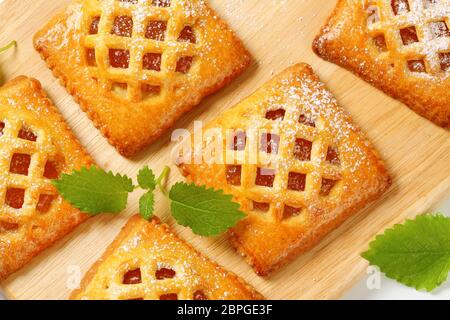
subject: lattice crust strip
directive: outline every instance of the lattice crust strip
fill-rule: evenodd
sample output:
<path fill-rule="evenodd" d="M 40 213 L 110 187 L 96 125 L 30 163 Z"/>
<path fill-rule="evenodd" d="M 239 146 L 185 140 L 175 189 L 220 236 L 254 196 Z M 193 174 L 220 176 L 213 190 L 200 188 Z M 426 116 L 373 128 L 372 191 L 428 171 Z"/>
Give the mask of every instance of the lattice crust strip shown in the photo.
<path fill-rule="evenodd" d="M 368 31 L 373 39 L 374 44 L 380 52 L 381 57 L 389 60 L 391 56 L 400 57 L 402 62 L 401 68 L 407 73 L 427 73 L 431 75 L 441 74 L 450 71 L 450 0 L 366 0 Z"/>
<path fill-rule="evenodd" d="M 24 237 L 29 233 L 32 226 L 32 221 L 42 214 L 50 210 L 51 202 L 55 201 L 57 197 L 56 191 L 49 181 L 57 177 L 58 173 L 59 162 L 63 160 L 44 129 L 32 127 L 16 116 L 2 119 L 0 115 L 0 122 L 3 128 L 0 138 L 0 181 L 3 181 L 0 185 L 0 228 L 6 229 L 19 238 Z"/>
<path fill-rule="evenodd" d="M 331 95 L 308 65 L 300 64 L 287 69 L 266 84 L 251 96 L 217 118 L 202 130 L 206 136 L 202 153 L 193 140 L 195 149 L 185 157 L 182 153 L 179 160 L 183 174 L 196 183 L 224 190 L 234 196 L 247 216 L 232 232 L 232 243 L 246 256 L 259 275 L 267 275 L 285 264 L 296 255 L 306 251 L 347 218 L 369 202 L 379 197 L 390 186 L 390 178 L 376 152 Z M 211 161 L 210 154 L 224 154 L 222 163 L 218 157 Z M 208 132 L 217 132 L 217 135 L 208 136 Z"/>
<path fill-rule="evenodd" d="M 83 149 L 48 98 L 37 80 L 24 77 L 19 77 L 0 87 L 0 281 L 22 267 L 37 254 L 68 233 L 87 217 L 62 200 L 51 183 L 51 179 L 57 179 L 61 173 L 66 173 L 92 164 L 92 160 Z"/>
<path fill-rule="evenodd" d="M 181 2 L 176 0 L 168 1 L 138 1 L 96 0 L 85 1 L 84 12 L 84 31 L 86 35 L 83 42 L 86 50 L 85 59 L 92 75 L 103 89 L 111 91 L 131 101 L 139 101 L 148 97 L 154 97 L 158 95 L 164 97 L 171 94 L 186 81 L 186 74 L 191 68 L 201 49 L 202 43 L 197 37 L 193 28 L 197 21 L 196 16 L 189 16 L 181 6 Z"/>
<path fill-rule="evenodd" d="M 278 222 L 300 216 L 300 221 L 307 221 L 308 211 L 308 202 L 313 198 L 331 196 L 338 199 L 340 191 L 341 169 L 339 163 L 338 150 L 335 145 L 335 139 L 326 129 L 326 124 L 322 117 L 318 117 L 313 119 L 295 104 L 289 104 L 280 109 L 273 110 L 270 106 L 266 109 L 260 109 L 256 114 L 259 118 L 258 125 L 261 130 L 241 143 L 232 165 L 226 165 L 228 183 L 240 194 L 249 200 L 246 206 L 252 208 L 252 214 L 260 215 L 266 210 L 266 217 L 274 222 Z M 239 136 L 240 132 L 251 132 L 255 124 L 255 116 L 248 119 L 242 119 L 242 125 L 231 132 L 231 136 L 224 143 L 224 147 L 232 151 L 237 149 L 236 145 L 232 139 Z M 256 141 L 256 148 L 258 152 L 257 163 L 248 165 L 254 144 L 249 141 Z"/>
<path fill-rule="evenodd" d="M 449 89 L 450 79 L 450 0 L 340 0 L 330 17 L 313 43 L 313 50 L 321 57 L 349 70 L 392 97 L 404 103 L 415 112 L 442 127 L 449 128 L 450 124 Z"/>
<path fill-rule="evenodd" d="M 113 244 L 108 249 L 102 258 L 88 273 L 82 283 L 80 289 L 73 292 L 71 299 L 141 300 L 183 300 L 262 299 L 261 295 L 239 278 L 210 261 L 174 235 L 166 225 L 162 225 L 156 220 L 148 222 L 136 216 L 129 221 Z"/>
<path fill-rule="evenodd" d="M 184 114 L 199 104 L 204 97 L 218 91 L 241 74 L 251 63 L 251 56 L 235 33 L 204 0 L 73 0 L 66 10 L 56 15 L 34 36 L 34 46 L 57 76 L 62 79 L 69 92 L 73 95 L 97 127 L 109 141 L 124 156 L 131 157 L 156 140 Z"/>

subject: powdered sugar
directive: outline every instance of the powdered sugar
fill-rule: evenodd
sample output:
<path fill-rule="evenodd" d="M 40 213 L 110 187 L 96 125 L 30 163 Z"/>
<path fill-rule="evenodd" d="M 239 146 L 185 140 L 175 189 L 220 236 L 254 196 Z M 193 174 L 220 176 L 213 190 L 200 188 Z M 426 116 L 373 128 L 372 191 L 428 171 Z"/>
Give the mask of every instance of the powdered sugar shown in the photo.
<path fill-rule="evenodd" d="M 167 227 L 154 222 L 134 221 L 129 223 L 133 225 L 133 230 L 128 235 L 111 254 L 102 260 L 97 272 L 92 280 L 84 289 L 78 299 L 163 299 L 169 295 L 173 298 L 188 300 L 196 299 L 195 293 L 200 292 L 203 298 L 212 299 L 220 299 L 249 297 L 252 293 L 242 288 L 240 281 L 217 265 L 213 263 L 186 244 L 169 231 Z M 134 273 L 133 284 L 122 284 L 125 275 L 130 272 Z"/>

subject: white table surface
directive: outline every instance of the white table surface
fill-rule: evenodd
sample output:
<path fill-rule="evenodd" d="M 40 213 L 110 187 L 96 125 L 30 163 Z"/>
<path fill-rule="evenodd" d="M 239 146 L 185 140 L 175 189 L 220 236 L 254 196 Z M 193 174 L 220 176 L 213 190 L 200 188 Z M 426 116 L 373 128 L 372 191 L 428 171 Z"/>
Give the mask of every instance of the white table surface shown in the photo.
<path fill-rule="evenodd" d="M 439 288 L 432 293 L 418 292 L 413 289 L 407 287 L 385 277 L 384 275 L 380 274 L 379 286 L 375 289 L 369 289 L 370 285 L 367 285 L 368 281 L 373 275 L 372 274 L 365 277 L 349 292 L 342 298 L 345 300 L 400 300 L 404 299 L 409 300 L 450 300 L 450 279 L 440 288 Z M 450 198 L 435 212 L 441 212 L 450 217 Z M 2 295 L 0 291 L 0 300 L 2 299 Z"/>
<path fill-rule="evenodd" d="M 420 292 L 402 285 L 393 280 L 387 278 L 383 275 L 381 275 L 381 279 L 379 289 L 369 289 L 367 283 L 374 283 L 369 281 L 372 273 L 365 277 L 349 292 L 342 298 L 345 300 L 399 300 L 403 299 L 408 300 L 415 300 L 419 299 L 424 300 L 450 300 L 450 274 L 449 276 L 449 280 L 441 287 L 430 293 L 424 292 Z M 450 217 L 450 197 L 436 212 L 440 212 Z"/>

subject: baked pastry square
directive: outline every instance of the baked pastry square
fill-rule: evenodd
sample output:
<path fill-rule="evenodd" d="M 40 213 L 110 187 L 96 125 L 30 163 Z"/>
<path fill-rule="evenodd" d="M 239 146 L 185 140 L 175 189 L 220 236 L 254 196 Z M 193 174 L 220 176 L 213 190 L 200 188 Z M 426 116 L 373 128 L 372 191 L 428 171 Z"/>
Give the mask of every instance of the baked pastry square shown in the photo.
<path fill-rule="evenodd" d="M 183 114 L 199 103 L 205 96 L 215 92 L 235 78 L 249 66 L 251 59 L 249 54 L 235 34 L 203 0 L 76 0 L 65 11 L 55 16 L 34 38 L 35 47 L 53 71 L 112 145 L 124 156 L 132 156 L 156 140 Z"/>
<path fill-rule="evenodd" d="M 172 233 L 167 225 L 161 223 L 156 218 L 149 222 L 137 216 L 133 216 L 115 240 L 106 251 L 103 256 L 91 269 L 82 281 L 81 288 L 72 293 L 71 299 L 106 300 L 249 300 L 263 299 L 263 297 L 241 279 L 212 262 Z"/>
<path fill-rule="evenodd" d="M 240 253 L 246 256 L 248 261 L 259 275 L 266 276 L 313 246 L 350 216 L 383 194 L 391 183 L 389 175 L 371 144 L 337 103 L 308 65 L 298 64 L 281 73 L 239 104 L 226 112 L 203 129 L 204 142 L 203 157 L 198 149 L 194 149 L 192 163 L 185 163 L 190 158 L 180 155 L 182 173 L 195 183 L 223 190 L 233 196 L 247 215 L 231 232 L 231 240 Z"/>
<path fill-rule="evenodd" d="M 380 89 L 409 106 L 413 111 L 443 127 L 448 129 L 450 125 L 450 12 L 450 0 L 339 0 L 335 10 L 313 45 L 314 51 L 320 56 L 353 72 Z"/>
<path fill-rule="evenodd" d="M 92 161 L 75 137 L 61 116 L 48 98 L 37 80 L 24 77 L 19 77 L 0 88 L 0 281 L 22 267 L 40 252 L 68 233 L 87 217 L 62 200 L 51 183 L 51 179 L 56 179 L 62 173 L 68 173 L 75 169 L 91 165 Z"/>

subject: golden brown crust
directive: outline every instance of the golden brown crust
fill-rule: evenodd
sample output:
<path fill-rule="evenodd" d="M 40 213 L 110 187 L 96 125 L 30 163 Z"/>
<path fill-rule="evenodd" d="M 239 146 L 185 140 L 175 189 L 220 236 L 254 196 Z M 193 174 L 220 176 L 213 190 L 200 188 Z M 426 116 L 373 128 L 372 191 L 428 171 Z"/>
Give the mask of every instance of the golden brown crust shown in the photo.
<path fill-rule="evenodd" d="M 137 215 L 132 217 L 103 255 L 91 268 L 86 274 L 80 285 L 80 289 L 76 290 L 71 294 L 70 299 L 76 300 L 81 299 L 118 299 L 122 300 L 143 298 L 148 299 L 158 299 L 160 294 L 177 293 L 179 299 L 192 300 L 193 293 L 197 290 L 201 290 L 209 299 L 216 300 L 241 299 L 258 300 L 264 298 L 244 281 L 232 273 L 224 271 L 220 266 L 206 258 L 198 252 L 191 246 L 175 236 L 167 225 L 163 224 L 156 217 L 149 223 Z M 139 260 L 132 268 L 140 268 L 142 276 L 143 288 L 138 284 L 135 291 L 131 285 L 124 285 L 119 282 L 124 273 L 130 270 L 121 268 L 130 258 Z M 158 266 L 174 269 L 176 274 L 173 280 L 159 280 L 161 285 L 155 285 L 153 271 Z M 109 285 L 109 289 L 104 289 L 105 284 Z"/>
<path fill-rule="evenodd" d="M 450 69 L 442 70 L 439 53 L 450 53 L 450 43 L 444 38 L 433 38 L 429 24 L 433 21 L 444 21 L 450 25 L 450 12 L 446 4 L 435 4 L 426 9 L 418 7 L 406 14 L 395 15 L 389 4 L 384 2 L 379 4 L 374 1 L 339 0 L 335 9 L 313 44 L 313 49 L 320 57 L 344 67 L 391 96 L 403 102 L 415 112 L 440 126 L 448 129 L 450 125 Z M 416 27 L 420 41 L 409 45 L 403 45 L 400 29 L 412 26 Z M 424 65 L 426 72 L 412 72 L 407 63 L 420 59 Z M 383 37 L 388 49 L 379 49 L 374 39 L 383 42 Z M 377 15 L 374 11 L 368 12 L 368 10 L 379 10 Z M 373 19 L 374 23 L 369 23 L 367 19 Z M 418 21 L 415 25 L 408 21 Z M 377 21 L 377 17 L 381 16 L 381 21 Z M 418 68 L 423 68 L 419 63 Z M 424 18 L 427 16 L 435 18 Z"/>
<path fill-rule="evenodd" d="M 377 153 L 359 129 L 353 125 L 350 117 L 340 108 L 308 64 L 298 64 L 286 70 L 204 128 L 203 132 L 218 127 L 223 133 L 223 151 L 229 150 L 230 136 L 228 129 L 247 130 L 247 142 L 245 151 L 230 154 L 230 163 L 241 167 L 240 185 L 233 185 L 227 177 L 227 165 L 200 163 L 193 164 L 185 163 L 180 165 L 182 173 L 190 180 L 198 184 L 220 189 L 232 195 L 247 215 L 231 232 L 231 241 L 260 276 L 267 276 L 313 246 L 350 216 L 383 194 L 391 184 L 391 179 Z M 266 154 L 261 149 L 249 151 L 252 139 L 259 145 L 263 134 L 267 133 L 279 136 L 278 156 L 271 159 L 272 166 L 267 167 Z M 300 160 L 293 156 L 298 138 L 311 141 L 309 160 Z M 273 168 L 275 173 L 272 187 L 257 185 L 257 169 Z M 266 120 L 266 112 L 281 109 L 285 111 L 283 120 Z M 338 163 L 330 164 L 327 160 L 329 147 L 338 148 Z M 327 184 L 322 179 L 338 181 L 328 194 L 321 194 L 322 186 Z M 290 177 L 291 173 L 304 175 L 303 191 Z M 315 127 L 299 124 L 299 118 L 314 120 Z M 267 213 L 254 206 L 253 202 L 269 204 Z M 292 216 L 288 214 L 291 207 L 301 210 Z M 251 129 L 263 129 L 257 133 L 253 139 Z M 256 163 L 250 161 L 255 153 L 259 155 Z"/>
<path fill-rule="evenodd" d="M 35 209 L 41 194 L 58 196 L 56 189 L 51 185 L 49 180 L 42 176 L 46 160 L 57 162 L 58 171 L 67 173 L 82 166 L 88 166 L 92 164 L 92 160 L 77 140 L 62 117 L 53 105 L 37 80 L 21 76 L 9 82 L 0 88 L 0 122 L 5 123 L 3 134 L 0 134 L 0 152 L 2 156 L 0 160 L 0 250 L 0 281 L 22 267 L 40 252 L 70 232 L 88 217 L 71 206 L 60 198 L 54 199 L 49 210 L 45 214 Z M 27 154 L 31 156 L 31 162 L 27 176 L 9 173 L 12 156 L 17 153 Z M 14 209 L 6 204 L 6 192 L 8 188 L 21 188 L 26 189 L 24 203 L 22 209 Z M 37 134 L 37 142 L 32 142 L 18 139 L 16 135 L 24 127 L 31 129 Z"/>
<path fill-rule="evenodd" d="M 173 60 L 172 54 L 179 55 L 178 49 L 171 53 L 164 54 L 160 72 L 141 70 L 138 76 L 121 75 L 118 81 L 129 82 L 129 93 L 127 97 L 120 97 L 111 90 L 112 81 L 102 77 L 117 73 L 119 69 L 108 69 L 100 74 L 97 68 L 88 67 L 85 56 L 85 47 L 92 44 L 93 35 L 85 36 L 88 22 L 93 11 L 97 12 L 98 3 L 90 0 L 76 1 L 63 12 L 58 14 L 34 36 L 35 47 L 49 67 L 92 120 L 94 124 L 110 142 L 124 156 L 131 157 L 156 140 L 179 118 L 199 103 L 205 96 L 216 92 L 243 72 L 251 64 L 251 56 L 234 33 L 203 1 L 193 0 L 174 8 L 176 14 L 170 13 L 176 17 L 180 14 L 193 15 L 189 19 L 199 40 L 197 44 L 181 45 L 182 50 L 195 50 L 195 63 L 187 75 L 176 73 L 173 65 L 165 66 L 166 61 Z M 146 84 L 161 85 L 161 95 L 143 100 L 138 88 L 145 80 Z M 151 15 L 167 17 L 169 8 L 160 8 Z M 154 41 L 145 45 L 154 46 L 149 52 L 166 44 Z M 136 62 L 130 61 L 130 68 L 137 68 L 142 58 L 137 57 Z M 169 51 L 178 43 L 171 39 L 171 44 L 165 50 Z M 139 8 L 147 4 L 138 4 Z M 114 39 L 119 43 L 123 40 Z M 93 77 L 101 80 L 94 81 Z"/>

